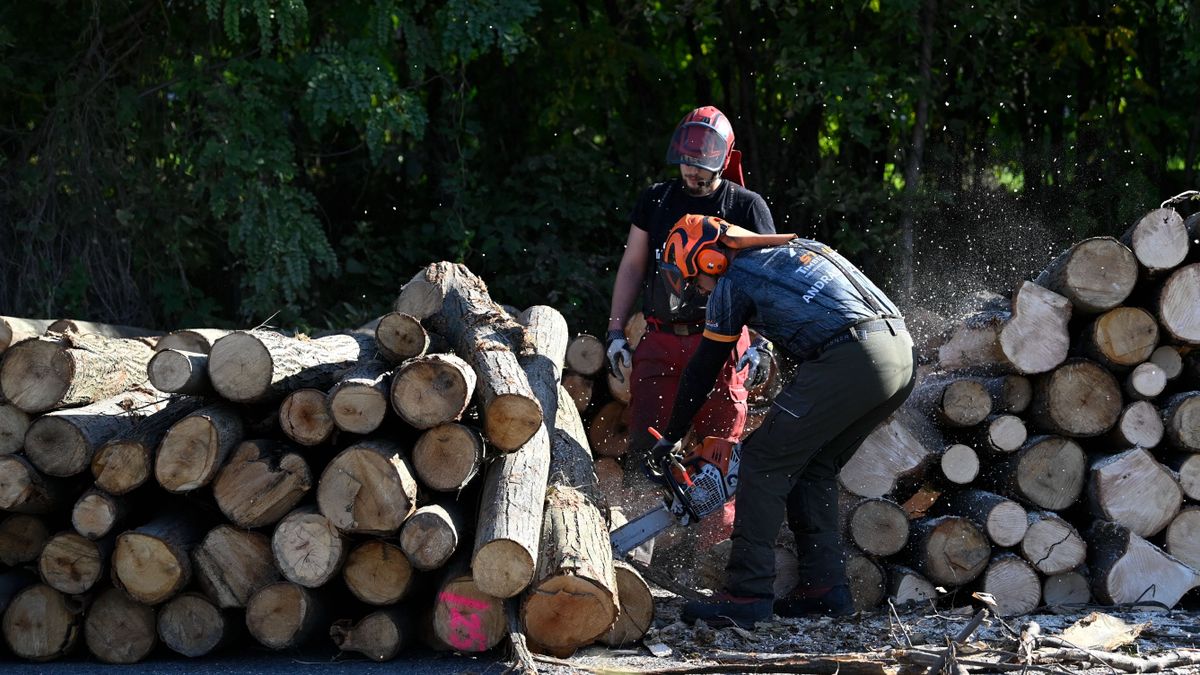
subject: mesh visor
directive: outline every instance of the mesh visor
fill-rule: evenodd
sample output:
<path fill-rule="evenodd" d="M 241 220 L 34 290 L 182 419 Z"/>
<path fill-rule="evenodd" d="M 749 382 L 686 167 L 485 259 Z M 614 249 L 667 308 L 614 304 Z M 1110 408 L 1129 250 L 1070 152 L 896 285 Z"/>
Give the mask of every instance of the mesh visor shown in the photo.
<path fill-rule="evenodd" d="M 675 264 L 664 262 L 659 262 L 659 273 L 662 278 L 669 293 L 669 308 L 671 312 L 677 311 L 682 307 L 688 296 L 689 285 L 682 270 Z"/>
<path fill-rule="evenodd" d="M 666 160 L 668 164 L 688 164 L 716 172 L 722 169 L 728 148 L 724 137 L 712 126 L 696 122 L 691 122 L 677 127 L 668 148 Z"/>

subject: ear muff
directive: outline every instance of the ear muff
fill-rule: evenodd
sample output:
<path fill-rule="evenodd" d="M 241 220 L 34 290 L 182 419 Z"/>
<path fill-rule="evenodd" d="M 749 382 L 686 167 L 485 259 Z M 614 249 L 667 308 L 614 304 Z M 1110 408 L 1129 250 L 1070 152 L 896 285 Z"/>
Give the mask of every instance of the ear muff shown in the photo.
<path fill-rule="evenodd" d="M 697 259 L 698 268 L 700 272 L 714 276 L 719 276 L 725 272 L 728 265 L 728 260 L 726 256 L 717 250 L 711 248 L 707 248 L 698 252 Z"/>

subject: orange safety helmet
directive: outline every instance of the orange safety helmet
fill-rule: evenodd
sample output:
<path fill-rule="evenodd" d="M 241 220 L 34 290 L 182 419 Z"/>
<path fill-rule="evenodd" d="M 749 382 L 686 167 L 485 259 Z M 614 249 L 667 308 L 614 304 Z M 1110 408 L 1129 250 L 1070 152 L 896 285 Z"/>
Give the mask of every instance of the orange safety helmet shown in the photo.
<path fill-rule="evenodd" d="M 731 224 L 719 217 L 688 214 L 679 219 L 669 232 L 664 245 L 660 268 L 668 287 L 677 300 L 683 297 L 687 284 L 699 274 L 720 276 L 728 269 L 729 259 L 721 247 L 732 249 L 742 249 L 781 245 L 793 240 L 797 235 L 791 233 L 762 235 Z"/>
<path fill-rule="evenodd" d="M 689 112 L 676 127 L 667 150 L 666 162 L 673 165 L 686 164 L 695 166 L 718 173 L 722 172 L 728 167 L 736 138 L 728 118 L 715 106 L 704 106 Z"/>

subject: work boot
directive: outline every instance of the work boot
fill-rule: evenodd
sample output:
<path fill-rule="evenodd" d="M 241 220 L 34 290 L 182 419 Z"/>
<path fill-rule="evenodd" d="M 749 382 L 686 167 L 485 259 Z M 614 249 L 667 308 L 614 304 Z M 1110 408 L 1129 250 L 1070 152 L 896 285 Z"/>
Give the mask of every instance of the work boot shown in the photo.
<path fill-rule="evenodd" d="M 722 591 L 705 600 L 689 601 L 684 605 L 681 616 L 682 620 L 690 624 L 701 618 L 711 627 L 726 627 L 735 625 L 745 629 L 752 629 L 756 622 L 772 618 L 772 600 L 768 598 L 734 596 Z"/>
<path fill-rule="evenodd" d="M 837 616 L 847 616 L 855 612 L 851 594 L 847 585 L 840 585 L 825 589 L 796 589 L 785 598 L 775 601 L 773 609 L 776 614 L 785 617 L 798 617 L 818 615 Z"/>

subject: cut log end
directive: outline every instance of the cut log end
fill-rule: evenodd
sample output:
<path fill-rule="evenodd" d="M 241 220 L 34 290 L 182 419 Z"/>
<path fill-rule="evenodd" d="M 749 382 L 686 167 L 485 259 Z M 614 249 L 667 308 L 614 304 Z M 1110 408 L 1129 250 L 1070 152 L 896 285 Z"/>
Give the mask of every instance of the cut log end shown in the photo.
<path fill-rule="evenodd" d="M 247 332 L 234 332 L 220 339 L 213 345 L 209 359 L 209 376 L 215 390 L 225 399 L 237 402 L 252 402 L 265 396 L 270 392 L 273 375 L 273 362 L 269 349 L 258 339 Z"/>
<path fill-rule="evenodd" d="M 180 559 L 170 545 L 158 538 L 130 530 L 120 535 L 117 539 L 113 560 L 114 573 L 127 592 L 137 601 L 150 605 L 158 604 L 168 599 L 179 590 L 190 576 L 190 568 L 186 566 L 187 561 Z"/>
<path fill-rule="evenodd" d="M 0 367 L 0 395 L 20 409 L 29 413 L 39 413 L 53 409 L 67 393 L 74 370 L 74 364 L 57 341 L 27 340 L 10 347 L 5 353 L 5 358 Z"/>
<path fill-rule="evenodd" d="M 438 491 L 453 491 L 461 489 L 478 473 L 483 461 L 484 447 L 482 436 L 475 429 L 456 423 L 438 425 L 424 433 L 415 444 L 412 455 L 413 468 L 425 487 Z"/>
<path fill-rule="evenodd" d="M 551 577 L 532 591 L 525 601 L 523 613 L 527 634 L 541 646 L 558 654 L 572 652 L 582 644 L 588 644 L 609 630 L 616 618 L 617 610 L 611 591 L 587 579 L 564 575 Z"/>
<path fill-rule="evenodd" d="M 291 439 L 297 443 L 309 447 L 319 445 L 328 441 L 335 428 L 332 411 L 326 393 L 318 389 L 304 388 L 289 393 L 281 404 L 278 415 L 281 430 Z"/>
<path fill-rule="evenodd" d="M 144 484 L 150 477 L 152 470 L 152 451 L 141 442 L 116 440 L 108 443 L 101 447 L 93 457 L 91 467 L 96 486 L 114 495 L 125 494 Z"/>
<path fill-rule="evenodd" d="M 342 572 L 347 586 L 356 597 L 371 605 L 380 606 L 391 605 L 401 600 L 409 591 L 414 575 L 413 567 L 401 548 L 384 540 L 371 540 L 358 545 L 348 556 Z"/>
<path fill-rule="evenodd" d="M 153 608 L 135 602 L 118 589 L 110 588 L 100 594 L 88 609 L 84 632 L 87 649 L 101 662 L 113 664 L 131 664 L 140 662 L 149 655 L 157 643 L 155 612 Z"/>
<path fill-rule="evenodd" d="M 484 411 L 484 427 L 485 435 L 494 446 L 503 451 L 510 452 L 519 448 L 532 438 L 544 421 L 541 406 L 534 398 L 516 394 L 501 394 L 493 399 Z"/>
<path fill-rule="evenodd" d="M 478 549 L 473 556 L 471 567 L 475 582 L 482 591 L 500 598 L 514 597 L 529 586 L 535 573 L 536 562 L 531 556 L 529 551 L 520 543 L 505 539 L 494 539 Z"/>
<path fill-rule="evenodd" d="M 173 599 L 164 605 L 158 616 L 157 631 L 164 644 L 174 651 L 185 656 L 195 658 L 208 654 L 218 647 L 225 637 L 229 629 L 225 617 L 217 607 L 203 595 L 192 593 L 185 593 Z"/>
<path fill-rule="evenodd" d="M 278 650 L 296 646 L 312 631 L 319 609 L 311 593 L 303 587 L 287 582 L 279 582 L 260 589 L 251 599 L 247 606 L 245 620 L 250 633 L 261 644 L 269 648 Z"/>
<path fill-rule="evenodd" d="M 654 598 L 649 586 L 639 573 L 630 564 L 615 560 L 614 564 L 620 610 L 616 623 L 601 639 L 604 644 L 616 647 L 631 644 L 643 638 L 651 626 L 655 615 Z"/>

